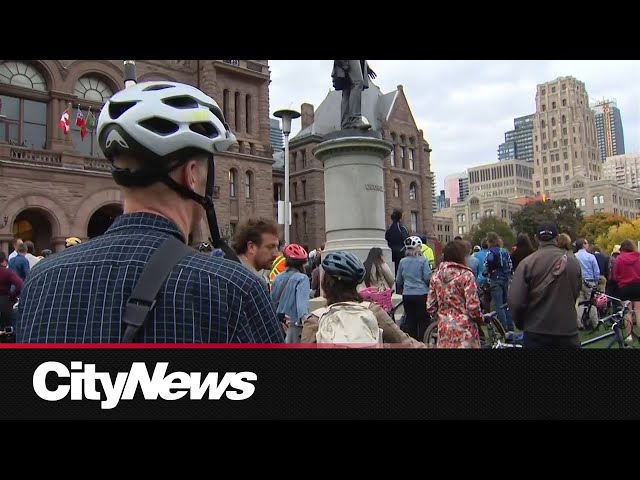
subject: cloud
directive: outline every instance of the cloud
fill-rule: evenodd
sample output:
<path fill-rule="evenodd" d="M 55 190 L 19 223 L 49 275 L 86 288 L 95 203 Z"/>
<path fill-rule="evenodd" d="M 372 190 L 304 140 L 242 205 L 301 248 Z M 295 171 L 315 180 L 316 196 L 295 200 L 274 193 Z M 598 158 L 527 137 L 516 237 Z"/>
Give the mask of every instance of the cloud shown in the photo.
<path fill-rule="evenodd" d="M 637 83 L 640 76 L 640 61 L 573 61 L 531 61 L 515 60 L 483 61 L 369 60 L 378 77 L 375 82 L 384 93 L 392 91 L 399 85 L 403 85 L 414 117 L 432 148 L 432 169 L 436 174 L 438 190 L 443 188 L 444 178 L 448 175 L 474 166 L 497 161 L 497 146 L 504 141 L 504 132 L 513 129 L 513 118 L 535 112 L 536 86 L 560 76 L 573 76 L 585 83 L 591 101 L 606 98 L 615 98 L 621 111 L 627 152 L 640 152 L 640 88 Z M 302 103 L 310 103 L 317 107 L 332 88 L 331 80 L 332 60 L 271 60 L 270 112 L 286 106 L 298 109 Z M 300 122 L 294 123 L 293 136 L 299 130 Z"/>

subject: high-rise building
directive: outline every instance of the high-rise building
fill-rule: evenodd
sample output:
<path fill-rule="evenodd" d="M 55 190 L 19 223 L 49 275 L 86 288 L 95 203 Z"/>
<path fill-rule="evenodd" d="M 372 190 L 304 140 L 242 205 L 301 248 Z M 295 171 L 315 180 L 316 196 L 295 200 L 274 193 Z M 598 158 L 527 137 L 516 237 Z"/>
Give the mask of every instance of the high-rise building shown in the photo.
<path fill-rule="evenodd" d="M 432 200 L 433 198 L 432 205 L 432 209 L 433 213 L 437 212 L 439 210 L 438 207 L 438 197 L 436 193 L 436 179 L 435 172 L 431 171 L 431 176 Z"/>
<path fill-rule="evenodd" d="M 592 107 L 595 114 L 595 119 L 598 147 L 600 151 L 600 158 L 603 163 L 610 156 L 621 155 L 625 153 L 624 136 L 620 111 L 615 100 L 604 100 L 595 103 Z"/>
<path fill-rule="evenodd" d="M 436 203 L 437 211 L 450 207 L 450 199 L 446 198 L 445 190 L 440 190 L 440 194 L 438 195 Z"/>
<path fill-rule="evenodd" d="M 545 195 L 551 187 L 564 185 L 575 175 L 579 174 L 591 180 L 598 180 L 602 175 L 602 165 L 598 149 L 594 113 L 590 108 L 585 84 L 573 77 L 567 76 L 537 86 L 536 101 L 536 112 L 534 122 L 534 174 L 533 178 L 535 195 Z"/>
<path fill-rule="evenodd" d="M 518 160 L 529 162 L 533 162 L 534 158 L 533 151 L 534 151 L 533 142 L 533 126 L 535 114 L 519 117 L 514 119 L 514 129 L 505 133 L 505 142 L 499 145 L 498 150 L 498 157 L 499 161 Z"/>
<path fill-rule="evenodd" d="M 283 132 L 280 125 L 280 120 L 271 118 L 269 120 L 269 137 L 270 143 L 275 153 L 284 149 L 284 141 Z"/>
<path fill-rule="evenodd" d="M 451 205 L 464 200 L 469 194 L 469 181 L 467 172 L 462 172 L 449 175 L 445 178 L 445 190 L 446 198 L 450 200 Z"/>
<path fill-rule="evenodd" d="M 458 187 L 459 195 L 456 202 L 461 202 L 465 200 L 469 195 L 470 191 L 469 184 L 469 180 L 468 173 L 464 173 L 466 174 L 458 179 Z"/>
<path fill-rule="evenodd" d="M 603 166 L 603 175 L 605 179 L 614 180 L 616 184 L 630 188 L 640 188 L 640 153 L 634 154 L 626 154 L 609 157 L 608 156 Z"/>
<path fill-rule="evenodd" d="M 532 176 L 534 170 L 530 163 L 516 160 L 510 160 L 508 161 L 498 162 L 471 168 L 468 171 L 469 185 L 471 194 L 476 194 L 479 198 L 496 197 L 504 197 L 511 198 L 525 196 L 533 196 L 533 189 Z"/>

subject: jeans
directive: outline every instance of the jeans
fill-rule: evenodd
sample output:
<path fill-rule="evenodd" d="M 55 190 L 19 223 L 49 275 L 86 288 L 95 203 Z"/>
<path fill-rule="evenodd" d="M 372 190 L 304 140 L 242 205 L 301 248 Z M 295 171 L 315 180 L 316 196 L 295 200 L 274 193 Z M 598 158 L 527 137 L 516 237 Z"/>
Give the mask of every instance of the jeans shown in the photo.
<path fill-rule="evenodd" d="M 300 343 L 303 326 L 298 326 L 290 325 L 286 333 L 285 343 L 289 344 L 294 343 Z"/>
<path fill-rule="evenodd" d="M 506 303 L 508 290 L 509 280 L 507 279 L 490 279 L 490 286 L 491 298 L 494 305 L 498 319 L 506 331 L 514 331 L 514 324 L 509 313 L 503 305 Z"/>

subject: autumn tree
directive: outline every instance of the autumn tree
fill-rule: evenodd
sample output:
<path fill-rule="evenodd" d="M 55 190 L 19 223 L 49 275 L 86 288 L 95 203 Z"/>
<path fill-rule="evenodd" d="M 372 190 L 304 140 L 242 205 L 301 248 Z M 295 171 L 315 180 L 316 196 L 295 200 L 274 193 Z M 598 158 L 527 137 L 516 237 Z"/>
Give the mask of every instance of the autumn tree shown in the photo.
<path fill-rule="evenodd" d="M 582 227 L 583 217 L 583 212 L 578 208 L 573 200 L 568 199 L 552 200 L 532 202 L 524 206 L 523 209 L 513 215 L 512 224 L 513 230 L 518 233 L 527 233 L 531 239 L 534 239 L 538 228 L 543 222 L 552 222 L 556 224 L 560 233 L 568 233 L 574 240 L 578 235 L 578 233 Z"/>
<path fill-rule="evenodd" d="M 495 232 L 502 238 L 505 248 L 510 249 L 515 243 L 515 236 L 509 224 L 499 218 L 492 216 L 482 217 L 476 229 L 469 234 L 465 235 L 465 239 L 469 241 L 472 246 L 481 245 L 482 241 L 485 239 L 488 232 Z"/>
<path fill-rule="evenodd" d="M 585 238 L 591 242 L 595 242 L 598 237 L 606 235 L 612 226 L 618 226 L 625 223 L 630 223 L 627 219 L 618 214 L 610 213 L 599 213 L 589 216 L 584 219 L 583 225 L 579 232 L 580 236 Z"/>
<path fill-rule="evenodd" d="M 631 222 L 627 221 L 616 226 L 611 226 L 607 232 L 596 238 L 595 243 L 601 248 L 602 252 L 608 255 L 612 252 L 614 246 L 621 244 L 622 240 L 629 239 L 636 242 L 640 239 L 640 218 Z"/>

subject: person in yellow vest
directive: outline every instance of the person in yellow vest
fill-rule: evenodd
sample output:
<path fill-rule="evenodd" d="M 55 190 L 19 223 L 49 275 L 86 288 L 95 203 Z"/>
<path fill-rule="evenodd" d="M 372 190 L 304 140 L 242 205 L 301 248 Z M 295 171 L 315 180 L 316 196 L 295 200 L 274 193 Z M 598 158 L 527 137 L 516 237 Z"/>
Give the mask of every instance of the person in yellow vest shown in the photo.
<path fill-rule="evenodd" d="M 426 236 L 419 236 L 422 242 L 421 251 L 422 255 L 426 258 L 429 264 L 429 266 L 433 271 L 435 264 L 435 258 L 433 250 L 430 246 L 427 245 L 426 240 Z"/>
<path fill-rule="evenodd" d="M 269 273 L 269 292 L 271 290 L 275 277 L 286 269 L 286 258 L 281 253 L 274 261 L 272 264 L 272 267 Z"/>

